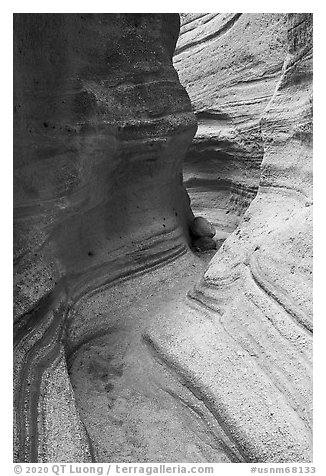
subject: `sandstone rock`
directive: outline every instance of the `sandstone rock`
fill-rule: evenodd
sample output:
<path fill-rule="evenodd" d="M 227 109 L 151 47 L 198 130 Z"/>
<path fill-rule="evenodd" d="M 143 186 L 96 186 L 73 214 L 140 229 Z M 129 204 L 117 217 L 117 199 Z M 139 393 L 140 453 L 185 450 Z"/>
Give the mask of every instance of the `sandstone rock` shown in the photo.
<path fill-rule="evenodd" d="M 207 220 L 203 217 L 197 217 L 191 222 L 190 227 L 190 229 L 192 233 L 195 237 L 208 237 L 212 238 L 215 234 L 215 229 L 213 225 Z"/>
<path fill-rule="evenodd" d="M 207 236 L 204 236 L 194 241 L 194 246 L 197 251 L 206 251 L 213 250 L 217 249 L 217 245 L 215 241 L 211 238 Z"/>
<path fill-rule="evenodd" d="M 201 77 L 196 109 L 203 97 L 204 130 L 213 123 L 212 141 L 192 171 L 195 182 L 220 168 L 225 188 L 200 189 L 198 202 L 215 225 L 219 222 L 218 243 L 237 226 L 206 268 L 204 257 L 190 252 L 188 230 L 194 217 L 181 179 L 183 158 L 197 127 L 186 91 L 181 87 L 171 61 L 178 33 L 178 16 L 173 14 L 18 14 L 14 18 L 15 138 L 15 322 L 14 411 L 15 461 L 28 462 L 144 462 L 311 462 L 312 255 L 312 140 L 312 15 L 217 14 L 192 14 L 191 21 L 200 22 L 200 29 L 189 26 L 191 59 L 181 45 L 177 57 Z M 225 95 L 227 107 L 220 117 L 215 92 L 219 76 L 219 102 Z M 216 69 L 212 48 L 228 49 Z M 230 182 L 237 188 L 239 201 L 231 207 Z M 256 192 L 258 181 L 260 187 L 243 220 L 238 219 Z M 216 122 L 224 124 L 222 136 L 215 133 Z M 205 49 L 210 59 L 196 63 Z M 286 41 L 281 29 L 288 20 Z M 257 169 L 265 149 L 260 176 Z M 213 109 L 212 122 L 204 114 Z M 285 43 L 289 52 L 283 65 Z M 204 104 L 212 92 L 210 107 Z"/>
<path fill-rule="evenodd" d="M 148 333 L 157 356 L 178 371 L 185 384 L 194 391 L 227 430 L 228 434 L 246 461 L 257 462 L 312 462 L 312 206 L 306 207 L 312 200 L 312 14 L 289 14 L 288 19 L 288 53 L 284 63 L 282 76 L 264 113 L 261 122 L 261 134 L 265 151 L 263 159 L 258 193 L 236 231 L 230 235 L 215 255 L 202 279 L 188 294 L 189 305 L 180 310 L 174 326 L 152 328 Z"/>
<path fill-rule="evenodd" d="M 184 168 L 184 180 L 195 215 L 205 215 L 214 225 L 217 232 L 216 238 L 226 238 L 237 226 L 242 216 L 257 193 L 260 177 L 260 166 L 263 156 L 263 140 L 261 132 L 260 120 L 280 78 L 287 46 L 286 37 L 286 15 L 275 13 L 209 13 L 201 14 L 182 14 L 181 30 L 174 57 L 174 65 L 178 72 L 181 82 L 188 91 L 198 122 L 198 131 L 187 153 Z"/>
<path fill-rule="evenodd" d="M 15 333 L 15 460 L 23 462 L 72 461 L 88 461 L 91 457 L 88 437 L 80 420 L 65 361 L 84 338 L 99 331 L 91 317 L 88 324 L 70 317 L 77 301 L 98 287 L 162 265 L 186 253 L 188 246 L 188 224 L 193 218 L 187 195 L 180 180 L 184 153 L 196 130 L 197 124 L 187 93 L 180 84 L 171 60 L 179 32 L 178 14 L 14 14 L 14 129 Z M 52 388 L 51 394 L 39 390 Z M 63 347 L 64 328 L 67 332 Z"/>

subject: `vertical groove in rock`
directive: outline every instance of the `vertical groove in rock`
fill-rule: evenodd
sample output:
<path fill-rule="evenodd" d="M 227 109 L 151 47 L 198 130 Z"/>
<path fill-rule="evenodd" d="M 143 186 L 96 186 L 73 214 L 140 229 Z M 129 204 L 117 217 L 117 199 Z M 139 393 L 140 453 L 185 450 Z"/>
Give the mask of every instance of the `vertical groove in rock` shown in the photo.
<path fill-rule="evenodd" d="M 182 162 L 184 154 L 196 130 L 197 124 L 186 92 L 179 82 L 171 61 L 179 30 L 179 17 L 175 14 L 14 14 L 14 226 L 16 351 L 15 356 L 15 461 L 89 461 L 91 457 L 88 439 L 75 406 L 75 399 L 65 364 L 62 337 L 67 327 L 65 321 L 68 311 L 81 296 L 122 276 L 126 277 L 168 262 L 185 253 L 188 241 L 188 223 L 192 216 L 187 195 L 182 184 Z M 83 323 L 74 322 L 74 336 L 84 333 Z M 74 345 L 69 337 L 64 339 L 66 352 Z"/>

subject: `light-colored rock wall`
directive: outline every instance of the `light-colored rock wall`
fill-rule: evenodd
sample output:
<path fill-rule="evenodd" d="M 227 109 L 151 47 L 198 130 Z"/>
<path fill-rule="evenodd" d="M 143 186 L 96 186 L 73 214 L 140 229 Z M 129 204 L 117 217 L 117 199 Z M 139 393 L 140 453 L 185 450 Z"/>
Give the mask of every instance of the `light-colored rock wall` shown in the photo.
<path fill-rule="evenodd" d="M 288 54 L 284 63 L 280 80 L 261 121 L 261 130 L 264 152 L 258 193 L 238 226 L 215 255 L 202 279 L 188 294 L 188 302 L 182 310 L 173 329 L 152 329 L 148 338 L 160 358 L 178 371 L 180 376 L 212 412 L 246 461 L 267 462 L 303 462 L 312 460 L 312 227 L 312 14 L 289 14 L 288 19 Z"/>
<path fill-rule="evenodd" d="M 311 301 L 312 139 L 312 16 L 308 14 L 276 15 L 194 14 L 186 29 L 193 38 L 191 49 L 206 48 L 206 52 L 188 57 L 181 41 L 176 59 L 184 59 L 200 79 L 203 109 L 200 127 L 212 132 L 203 136 L 203 154 L 191 155 L 201 140 L 190 148 L 185 176 L 198 182 L 219 174 L 234 185 L 222 190 L 219 178 L 210 189 L 189 190 L 209 219 L 219 225 L 219 237 L 225 237 L 238 225 L 205 269 L 205 259 L 189 251 L 188 225 L 193 216 L 182 182 L 182 160 L 197 127 L 187 94 L 180 84 L 171 60 L 178 33 L 177 14 L 57 14 L 15 15 L 15 119 L 14 192 L 15 216 L 15 461 L 21 461 L 222 462 L 303 462 L 312 460 L 311 375 L 312 317 Z M 228 50 L 228 54 L 221 57 L 218 72 L 210 54 L 214 41 Z M 240 74 L 231 54 L 239 59 L 249 50 L 254 59 L 246 59 Z M 226 111 L 220 112 L 215 93 L 224 89 Z M 214 139 L 208 169 L 204 162 L 211 135 Z M 216 123 L 221 123 L 225 139 L 216 138 Z M 244 212 L 255 192 L 248 192 L 259 183 L 258 194 Z M 220 88 L 208 79 L 216 73 Z M 238 94 L 233 106 L 228 91 Z M 225 87 L 220 70 L 229 75 Z"/>
<path fill-rule="evenodd" d="M 196 214 L 203 215 L 215 224 L 217 231 L 217 238 L 222 239 L 227 237 L 235 228 L 257 192 L 260 176 L 260 166 L 263 156 L 263 143 L 260 120 L 280 78 L 283 63 L 286 52 L 286 16 L 281 14 L 206 13 L 208 14 L 181 14 L 182 26 L 174 57 L 174 65 L 178 72 L 181 82 L 188 91 L 198 122 L 198 131 L 187 153 L 184 168 L 184 182 L 191 199 L 192 208 Z"/>

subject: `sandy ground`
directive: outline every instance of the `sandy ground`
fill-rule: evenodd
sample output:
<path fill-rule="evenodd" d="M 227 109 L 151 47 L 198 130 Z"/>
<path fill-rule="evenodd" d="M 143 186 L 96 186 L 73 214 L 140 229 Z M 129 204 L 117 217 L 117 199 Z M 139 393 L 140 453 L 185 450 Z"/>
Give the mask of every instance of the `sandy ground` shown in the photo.
<path fill-rule="evenodd" d="M 195 255 L 189 252 L 175 262 L 114 287 L 97 297 L 101 302 L 100 319 L 103 327 L 103 319 L 107 324 L 107 332 L 80 347 L 70 359 L 70 374 L 81 416 L 92 440 L 97 461 L 138 462 L 227 462 L 234 459 L 220 441 L 219 434 L 220 430 L 207 410 L 178 380 L 174 372 L 155 360 L 143 337 L 148 327 L 154 325 L 158 316 L 171 315 L 171 309 L 176 309 L 185 298 L 188 290 L 202 276 L 213 253 L 208 252 Z"/>

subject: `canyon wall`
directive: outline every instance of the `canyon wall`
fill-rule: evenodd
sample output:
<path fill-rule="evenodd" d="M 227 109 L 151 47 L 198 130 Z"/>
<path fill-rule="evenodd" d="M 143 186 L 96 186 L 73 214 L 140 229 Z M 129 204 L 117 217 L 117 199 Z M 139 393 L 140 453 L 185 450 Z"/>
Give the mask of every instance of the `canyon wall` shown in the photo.
<path fill-rule="evenodd" d="M 86 434 L 75 406 L 74 395 L 67 372 L 66 358 L 77 345 L 102 330 L 97 319 L 71 320 L 70 313 L 80 298 L 100 287 L 150 269 L 184 254 L 188 248 L 188 222 L 193 218 L 182 182 L 182 163 L 185 150 L 191 141 L 197 126 L 188 96 L 179 82 L 171 60 L 179 32 L 179 15 L 171 14 L 14 14 L 14 267 L 15 369 L 15 460 L 20 461 L 79 461 L 91 458 Z"/>
<path fill-rule="evenodd" d="M 260 122 L 264 153 L 258 192 L 234 233 L 230 235 L 211 261 L 202 279 L 188 294 L 188 303 L 182 309 L 173 329 L 152 329 L 147 337 L 160 359 L 178 371 L 180 377 L 214 415 L 246 461 L 275 462 L 297 462 L 312 461 L 312 242 L 312 14 L 289 14 L 288 19 L 288 53 L 283 66 L 281 78 Z"/>
<path fill-rule="evenodd" d="M 286 37 L 286 14 L 205 13 L 207 14 L 181 14 L 181 30 L 174 57 L 174 65 L 179 75 L 181 83 L 187 89 L 198 121 L 198 131 L 187 153 L 184 166 L 184 182 L 191 199 L 191 206 L 195 213 L 202 215 L 214 223 L 217 230 L 217 238 L 221 240 L 226 238 L 236 227 L 257 192 L 260 178 L 260 167 L 263 156 L 263 141 L 260 121 L 264 111 L 274 92 L 280 77 L 287 46 Z"/>
<path fill-rule="evenodd" d="M 312 14 L 185 14 L 174 63 L 192 99 L 195 112 L 171 62 L 179 32 L 179 19 L 177 14 L 15 14 L 14 21 L 14 276 L 15 290 L 14 329 L 15 362 L 14 371 L 14 460 L 22 462 L 307 462 L 312 460 L 312 368 L 312 263 Z M 194 216 L 182 180 L 182 162 L 189 147 L 183 175 L 195 210 L 210 218 L 217 227 L 216 239 L 227 239 L 215 255 L 191 252 L 189 228 Z"/>

